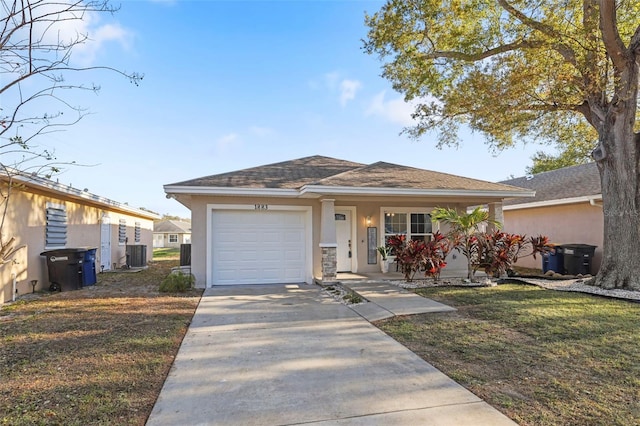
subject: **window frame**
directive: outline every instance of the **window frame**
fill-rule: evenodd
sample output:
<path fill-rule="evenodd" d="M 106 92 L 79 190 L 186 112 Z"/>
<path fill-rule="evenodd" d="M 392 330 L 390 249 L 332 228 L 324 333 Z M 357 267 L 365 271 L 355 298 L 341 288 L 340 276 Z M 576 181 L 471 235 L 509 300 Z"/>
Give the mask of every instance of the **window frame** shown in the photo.
<path fill-rule="evenodd" d="M 168 242 L 171 243 L 178 243 L 179 241 L 179 239 L 178 234 L 168 234 Z M 172 241 L 172 237 L 175 237 L 175 241 Z"/>
<path fill-rule="evenodd" d="M 431 232 L 419 233 L 421 232 L 412 232 L 412 215 L 416 214 L 427 215 L 430 219 L 433 208 L 431 207 L 381 207 L 380 212 L 380 226 L 382 230 L 379 237 L 379 245 L 385 245 L 389 237 L 400 234 L 407 236 L 407 239 L 415 239 L 415 237 L 420 237 L 426 241 L 430 241 L 439 228 L 438 222 L 431 221 Z M 397 232 L 387 233 L 386 218 L 388 214 L 395 215 L 405 214 L 405 226 L 406 232 Z"/>

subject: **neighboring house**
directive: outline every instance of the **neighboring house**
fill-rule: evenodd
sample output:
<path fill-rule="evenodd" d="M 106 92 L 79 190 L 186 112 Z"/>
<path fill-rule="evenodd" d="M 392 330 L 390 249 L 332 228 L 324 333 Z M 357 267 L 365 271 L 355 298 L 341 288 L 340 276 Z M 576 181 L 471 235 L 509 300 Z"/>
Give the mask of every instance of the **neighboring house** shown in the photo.
<path fill-rule="evenodd" d="M 153 237 L 153 248 L 179 248 L 181 244 L 191 244 L 191 223 L 189 222 L 174 220 L 162 220 L 154 222 Z"/>
<path fill-rule="evenodd" d="M 597 246 L 592 263 L 592 274 L 597 273 L 602 257 L 604 222 L 600 177 L 596 163 L 588 164 L 568 167 L 533 175 L 502 181 L 501 183 L 534 190 L 537 194 L 531 199 L 517 199 L 505 201 L 503 209 L 504 215 L 504 229 L 509 232 L 533 236 L 542 234 L 548 236 L 552 243 L 561 244 L 585 244 Z M 541 260 L 527 257 L 518 261 L 517 266 L 541 268 Z"/>
<path fill-rule="evenodd" d="M 4 242 L 12 236 L 16 237 L 16 245 L 26 247 L 17 252 L 13 262 L 0 267 L 0 303 L 12 300 L 13 278 L 17 281 L 18 295 L 32 291 L 31 280 L 39 280 L 36 289 L 49 289 L 48 271 L 45 257 L 39 254 L 46 250 L 64 248 L 96 248 L 96 268 L 98 272 L 120 267 L 126 264 L 126 245 L 145 245 L 149 247 L 146 253 L 147 260 L 153 259 L 151 250 L 153 221 L 159 218 L 157 214 L 136 208 L 46 179 L 28 174 L 20 174 L 14 177 L 14 182 L 2 231 Z M 0 180 L 4 194 L 8 185 L 6 176 Z"/>
<path fill-rule="evenodd" d="M 288 283 L 312 283 L 314 279 L 330 282 L 335 281 L 337 272 L 380 272 L 379 258 L 376 250 L 389 236 L 402 233 L 413 239 L 428 239 L 439 226 L 432 223 L 429 214 L 435 206 L 448 206 L 463 211 L 470 205 L 488 204 L 491 216 L 501 220 L 501 205 L 504 198 L 534 196 L 531 191 L 500 184 L 382 162 L 369 165 L 320 156 L 314 156 L 165 185 L 165 193 L 192 210 L 192 238 L 191 265 L 198 287 L 235 284 Z M 449 255 L 447 270 L 466 275 L 466 262 L 460 254 Z"/>

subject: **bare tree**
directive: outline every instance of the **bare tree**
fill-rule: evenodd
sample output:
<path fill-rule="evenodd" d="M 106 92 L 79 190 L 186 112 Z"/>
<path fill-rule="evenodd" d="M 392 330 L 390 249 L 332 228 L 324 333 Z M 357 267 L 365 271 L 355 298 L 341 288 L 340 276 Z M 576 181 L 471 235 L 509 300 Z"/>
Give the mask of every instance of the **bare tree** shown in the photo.
<path fill-rule="evenodd" d="M 112 14 L 118 10 L 105 0 L 0 0 L 0 177 L 6 184 L 0 192 L 0 265 L 9 262 L 16 250 L 14 237 L 4 235 L 5 218 L 12 190 L 16 190 L 15 176 L 27 173 L 47 177 L 59 171 L 61 165 L 74 163 L 71 161 L 58 162 L 52 150 L 40 148 L 34 144 L 35 138 L 44 134 L 59 131 L 78 122 L 87 114 L 87 110 L 79 106 L 74 106 L 64 97 L 71 91 L 97 91 L 101 88 L 94 84 L 78 83 L 68 78 L 73 74 L 94 70 L 107 70 L 118 74 L 137 85 L 144 76 L 136 73 L 127 73 L 108 66 L 78 66 L 71 56 L 91 42 L 87 29 L 87 21 L 97 14 Z"/>

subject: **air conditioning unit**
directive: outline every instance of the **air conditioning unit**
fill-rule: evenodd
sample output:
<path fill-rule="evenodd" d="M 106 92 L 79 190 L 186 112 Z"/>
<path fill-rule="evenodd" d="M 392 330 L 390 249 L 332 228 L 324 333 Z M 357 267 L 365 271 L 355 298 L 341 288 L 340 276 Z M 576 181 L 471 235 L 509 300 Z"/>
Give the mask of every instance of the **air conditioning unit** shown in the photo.
<path fill-rule="evenodd" d="M 147 245 L 126 245 L 126 251 L 127 265 L 130 267 L 143 267 L 147 265 Z"/>

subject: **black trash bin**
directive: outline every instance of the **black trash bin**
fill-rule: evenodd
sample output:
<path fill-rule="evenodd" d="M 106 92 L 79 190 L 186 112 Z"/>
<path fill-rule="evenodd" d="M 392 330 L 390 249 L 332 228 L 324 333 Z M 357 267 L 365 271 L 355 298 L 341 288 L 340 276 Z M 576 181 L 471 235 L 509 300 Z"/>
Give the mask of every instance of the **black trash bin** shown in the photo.
<path fill-rule="evenodd" d="M 97 248 L 89 248 L 85 253 L 82 266 L 82 286 L 89 286 L 97 284 L 96 262 L 96 254 Z"/>
<path fill-rule="evenodd" d="M 46 257 L 51 291 L 57 291 L 76 290 L 82 288 L 82 270 L 86 249 L 78 248 L 67 248 L 63 249 L 55 249 L 42 252 L 40 255 Z"/>
<path fill-rule="evenodd" d="M 597 246 L 595 246 L 584 244 L 562 244 L 558 249 L 563 255 L 564 274 L 573 275 L 577 275 L 579 274 L 584 275 L 591 274 L 591 266 L 595 251 Z"/>
<path fill-rule="evenodd" d="M 548 271 L 551 271 L 562 274 L 564 271 L 564 264 L 563 255 L 557 247 L 553 247 L 549 252 L 542 255 L 542 268 L 544 274 Z"/>

